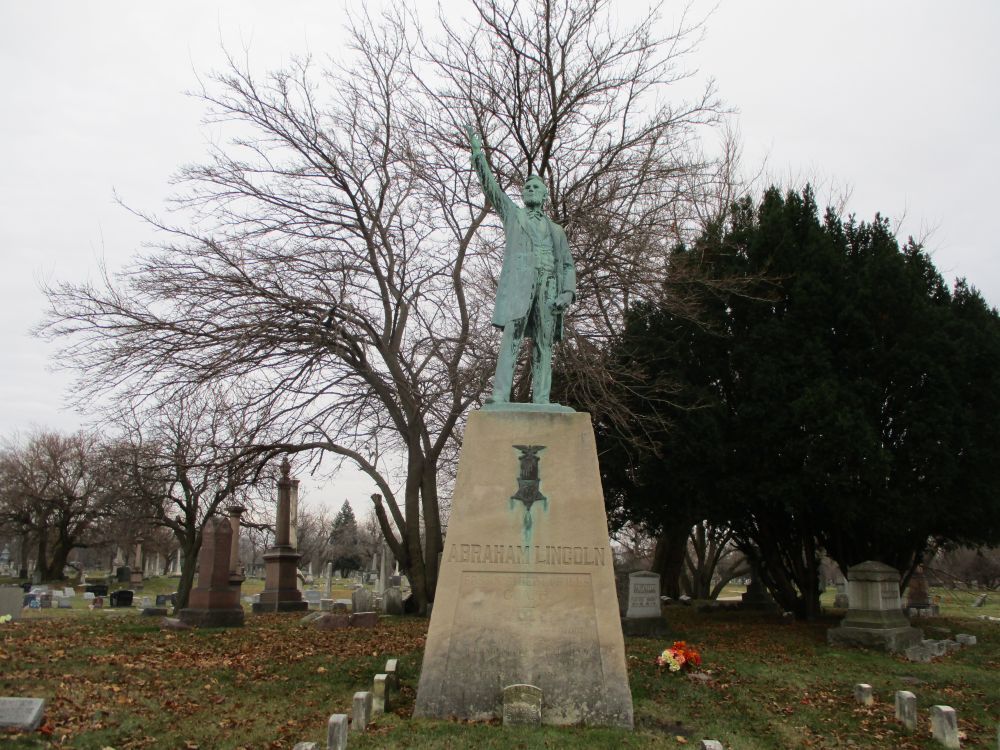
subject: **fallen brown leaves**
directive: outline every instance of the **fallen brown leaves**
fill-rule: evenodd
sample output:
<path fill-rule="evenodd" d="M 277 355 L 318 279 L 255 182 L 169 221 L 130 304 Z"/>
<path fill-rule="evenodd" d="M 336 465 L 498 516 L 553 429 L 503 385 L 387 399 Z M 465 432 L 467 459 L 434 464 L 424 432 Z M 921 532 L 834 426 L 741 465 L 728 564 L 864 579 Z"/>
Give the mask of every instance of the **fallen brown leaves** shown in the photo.
<path fill-rule="evenodd" d="M 246 628 L 178 633 L 160 631 L 154 623 L 135 619 L 42 620 L 16 623 L 0 631 L 0 649 L 5 667 L 0 675 L 0 694 L 46 696 L 48 703 L 42 732 L 54 747 L 74 746 L 74 739 L 84 735 L 114 735 L 117 750 L 162 745 L 162 735 L 152 740 L 150 726 L 178 732 L 177 723 L 200 726 L 199 736 L 177 734 L 173 746 L 191 748 L 212 746 L 201 734 L 231 737 L 234 732 L 269 726 L 272 747 L 292 747 L 309 720 L 322 727 L 330 707 L 330 693 L 343 692 L 348 703 L 352 692 L 369 684 L 374 672 L 371 661 L 387 654 L 404 658 L 423 649 L 427 621 L 409 620 L 380 623 L 376 628 L 325 631 L 296 627 L 297 617 L 286 615 L 260 615 L 248 619 Z M 319 682 L 323 700 L 312 699 L 299 684 L 296 705 L 303 710 L 301 716 L 290 716 L 286 701 L 259 701 L 249 706 L 242 696 L 261 689 L 290 701 L 292 691 L 286 686 L 305 675 Z M 274 692 L 262 686 L 281 686 Z"/>

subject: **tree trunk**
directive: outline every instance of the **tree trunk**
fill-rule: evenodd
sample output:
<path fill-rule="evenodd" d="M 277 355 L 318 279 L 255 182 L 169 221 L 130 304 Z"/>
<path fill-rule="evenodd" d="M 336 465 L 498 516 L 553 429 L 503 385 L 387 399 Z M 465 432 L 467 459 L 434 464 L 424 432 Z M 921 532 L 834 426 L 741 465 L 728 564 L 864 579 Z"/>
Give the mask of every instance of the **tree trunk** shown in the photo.
<path fill-rule="evenodd" d="M 683 570 L 688 538 L 692 525 L 681 524 L 665 529 L 657 538 L 652 567 L 653 572 L 659 573 L 661 577 L 661 593 L 676 599 L 681 595 L 681 575 Z"/>
<path fill-rule="evenodd" d="M 197 559 L 200 548 L 201 538 L 199 534 L 192 537 L 181 538 L 181 549 L 178 554 L 182 554 L 181 576 L 179 580 L 174 614 L 187 607 L 189 598 L 193 585 L 197 564 Z"/>
<path fill-rule="evenodd" d="M 26 531 L 21 535 L 20 556 L 20 563 L 19 578 L 27 579 L 29 575 L 30 536 L 30 532 Z"/>

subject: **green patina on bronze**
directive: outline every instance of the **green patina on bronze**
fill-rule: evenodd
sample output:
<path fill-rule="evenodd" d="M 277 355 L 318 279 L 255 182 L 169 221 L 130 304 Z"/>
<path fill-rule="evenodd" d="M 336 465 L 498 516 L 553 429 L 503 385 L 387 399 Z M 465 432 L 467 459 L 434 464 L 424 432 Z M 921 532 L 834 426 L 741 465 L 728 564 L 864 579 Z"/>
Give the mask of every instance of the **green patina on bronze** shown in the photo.
<path fill-rule="evenodd" d="M 542 405 L 550 403 L 552 345 L 562 338 L 563 313 L 575 298 L 576 277 L 574 264 L 564 230 L 542 212 L 548 190 L 539 176 L 529 176 L 522 188 L 523 208 L 518 206 L 499 187 L 488 165 L 479 136 L 467 127 L 472 154 L 472 163 L 484 192 L 503 222 L 505 237 L 505 251 L 492 322 L 503 331 L 491 398 L 486 402 L 494 406 L 509 403 L 518 351 L 525 336 L 532 338 L 532 403 Z"/>

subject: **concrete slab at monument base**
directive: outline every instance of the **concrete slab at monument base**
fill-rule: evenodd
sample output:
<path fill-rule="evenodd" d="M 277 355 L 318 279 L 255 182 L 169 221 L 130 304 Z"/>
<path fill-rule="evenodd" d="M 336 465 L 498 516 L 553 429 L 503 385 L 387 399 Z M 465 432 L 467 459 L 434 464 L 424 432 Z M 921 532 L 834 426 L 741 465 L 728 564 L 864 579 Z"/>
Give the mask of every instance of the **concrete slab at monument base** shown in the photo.
<path fill-rule="evenodd" d="M 911 627 L 892 628 L 882 629 L 858 628 L 841 626 L 827 630 L 828 644 L 836 646 L 860 647 L 893 652 L 901 652 L 914 645 L 920 644 L 923 638 L 922 633 L 919 629 Z"/>
<path fill-rule="evenodd" d="M 240 627 L 244 625 L 244 612 L 243 608 L 233 609 L 212 609 L 189 608 L 180 610 L 178 617 L 182 622 L 190 626 L 203 628 L 220 627 Z"/>
<path fill-rule="evenodd" d="M 462 446 L 450 520 L 415 705 L 415 716 L 482 720 L 503 716 L 503 688 L 517 684 L 534 685 L 542 691 L 542 723 L 633 727 L 633 714 L 603 498 L 592 427 L 588 414 L 519 408 L 471 413 Z"/>

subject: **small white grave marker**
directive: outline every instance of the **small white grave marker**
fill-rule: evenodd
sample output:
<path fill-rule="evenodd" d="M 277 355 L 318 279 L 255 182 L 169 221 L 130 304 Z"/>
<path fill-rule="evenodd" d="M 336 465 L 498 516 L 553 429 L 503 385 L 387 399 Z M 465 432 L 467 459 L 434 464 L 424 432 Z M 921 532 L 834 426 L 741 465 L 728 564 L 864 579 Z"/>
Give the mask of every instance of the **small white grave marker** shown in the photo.
<path fill-rule="evenodd" d="M 946 748 L 960 748 L 960 743 L 958 735 L 957 718 L 955 710 L 951 707 L 942 705 L 931 706 L 931 728 L 933 738 Z"/>
<path fill-rule="evenodd" d="M 371 720 L 373 703 L 373 696 L 371 692 L 365 691 L 363 692 L 359 691 L 354 694 L 352 712 L 351 730 L 360 732 L 364 731 Z"/>
<path fill-rule="evenodd" d="M 329 717 L 328 724 L 327 746 L 328 750 L 346 750 L 348 739 L 348 716 L 345 714 L 333 714 Z"/>
<path fill-rule="evenodd" d="M 901 721 L 908 731 L 916 731 L 918 722 L 917 715 L 917 706 L 916 697 L 911 691 L 897 691 L 895 695 L 895 716 L 897 720 Z"/>

